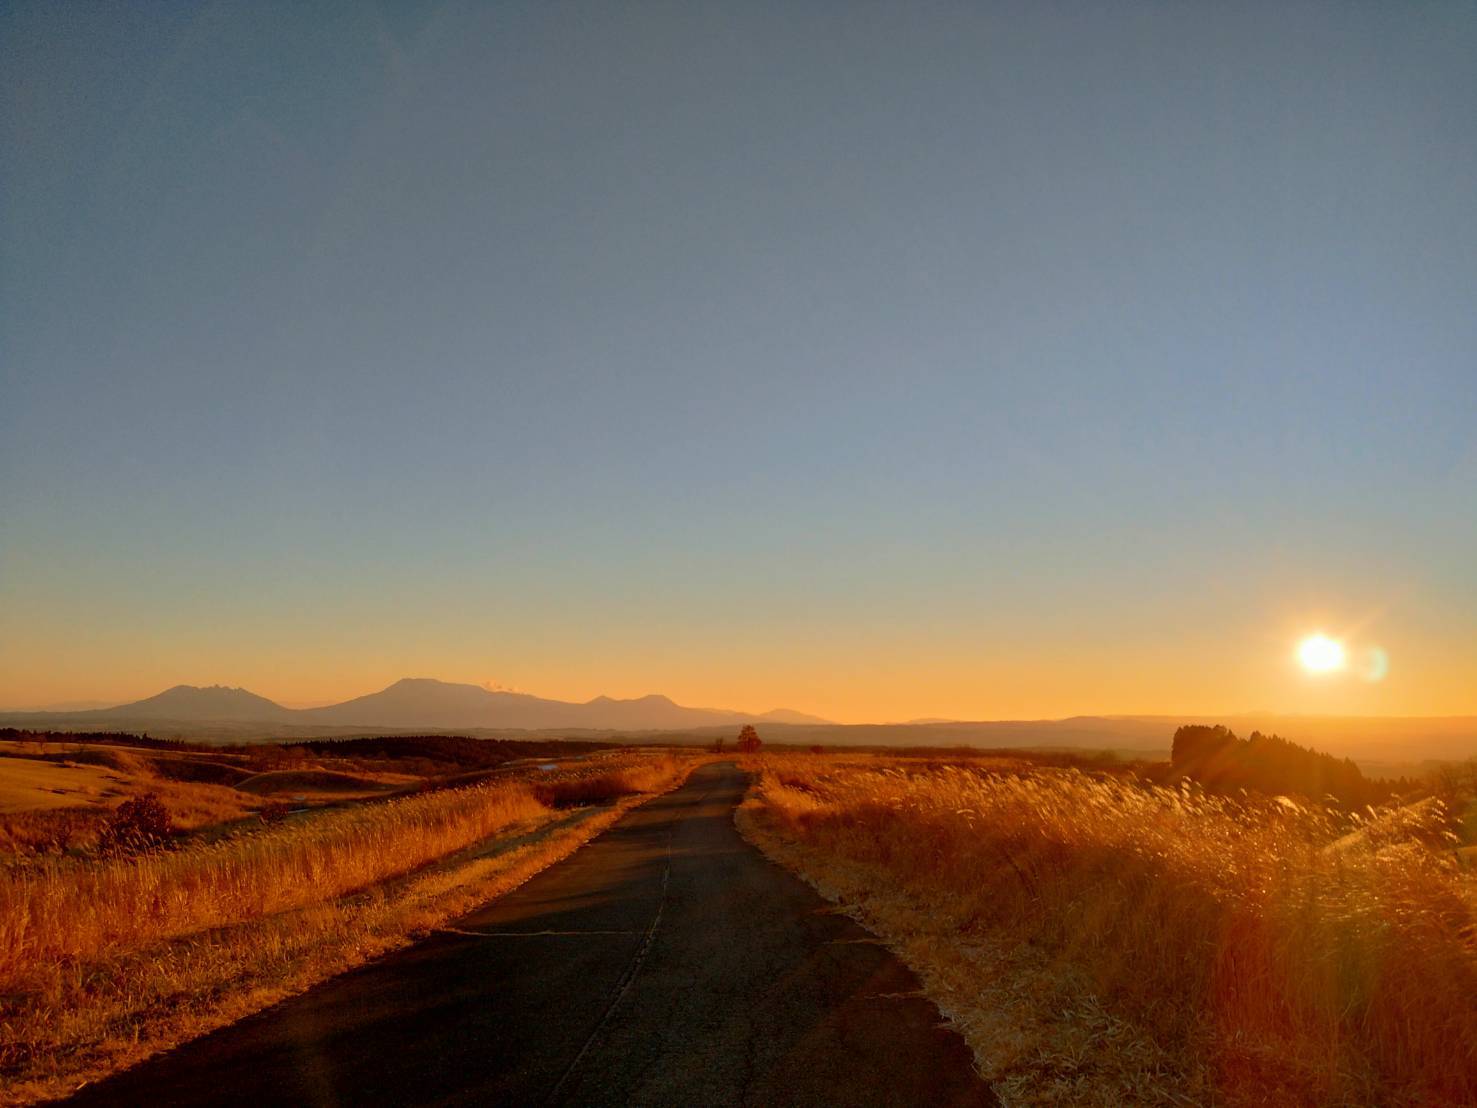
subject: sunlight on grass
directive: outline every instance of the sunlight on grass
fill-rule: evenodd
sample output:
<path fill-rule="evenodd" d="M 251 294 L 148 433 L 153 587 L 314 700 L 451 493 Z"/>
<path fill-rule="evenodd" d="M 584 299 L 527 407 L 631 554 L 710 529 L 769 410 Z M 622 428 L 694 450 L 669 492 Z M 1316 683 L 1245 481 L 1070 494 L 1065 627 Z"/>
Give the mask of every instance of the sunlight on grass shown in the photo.
<path fill-rule="evenodd" d="M 61 1094 L 82 1078 L 95 1077 L 242 1016 L 397 946 L 511 888 L 597 834 L 635 804 L 681 783 L 697 760 L 673 755 L 625 755 L 590 761 L 547 782 L 510 780 L 325 811 L 219 840 L 125 858 L 48 858 L 0 874 L 0 1103 L 24 1103 Z M 568 789 L 562 805 L 616 802 L 573 812 L 555 810 L 540 793 Z"/>
<path fill-rule="evenodd" d="M 834 897 L 842 898 L 914 964 L 973 1045 L 985 1073 L 1014 1102 L 1107 1103 L 1158 1098 L 1168 1086 L 1203 1100 L 1237 1103 L 1471 1103 L 1477 1100 L 1477 886 L 1452 853 L 1437 802 L 1348 816 L 1286 799 L 1232 799 L 1069 770 L 995 772 L 959 766 L 878 765 L 797 756 L 762 759 L 762 782 L 739 822 L 762 845 Z"/>

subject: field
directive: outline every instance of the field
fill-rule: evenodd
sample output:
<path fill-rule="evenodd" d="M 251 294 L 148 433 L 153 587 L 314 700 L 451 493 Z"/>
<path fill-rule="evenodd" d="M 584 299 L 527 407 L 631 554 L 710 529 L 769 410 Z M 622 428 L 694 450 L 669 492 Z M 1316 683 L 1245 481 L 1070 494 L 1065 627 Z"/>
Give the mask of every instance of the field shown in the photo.
<path fill-rule="evenodd" d="M 28 758 L 14 758 L 0 768 L 0 815 L 86 805 L 99 802 L 105 797 L 115 793 L 114 785 L 121 783 L 121 778 L 104 767 L 82 765 L 72 762 L 58 763 Z"/>
<path fill-rule="evenodd" d="M 158 750 L 73 742 L 56 763 L 44 759 L 59 752 L 31 743 L 25 757 L 0 758 L 0 780 L 33 781 L 39 770 L 90 780 L 89 757 L 108 767 L 106 787 L 81 808 L 25 813 L 46 831 L 57 832 L 59 813 L 82 821 L 68 840 L 24 835 L 25 822 L 12 823 L 12 850 L 0 875 L 0 1077 L 6 1103 L 49 1097 L 251 1012 L 408 941 L 521 882 L 578 847 L 633 805 L 682 781 L 694 758 L 636 751 L 596 751 L 561 764 L 517 764 L 495 773 L 420 757 L 395 766 L 395 748 L 289 757 L 291 770 L 238 765 L 213 752 L 170 751 L 164 758 L 235 771 L 233 784 L 172 781 L 158 774 Z M 111 802 L 147 794 L 166 797 L 169 816 L 194 815 L 192 827 L 161 842 L 110 837 Z M 303 799 L 300 810 L 263 807 L 282 793 Z M 208 822 L 201 791 L 220 811 L 223 822 Z"/>
<path fill-rule="evenodd" d="M 930 995 L 967 1038 L 982 1072 L 1007 1103 L 1460 1104 L 1477 1102 L 1477 882 L 1458 857 L 1446 815 L 1435 799 L 1348 814 L 1287 798 L 1211 796 L 1188 784 L 1166 789 L 1131 776 L 998 760 L 775 755 L 752 760 L 760 782 L 736 818 L 747 836 L 874 930 L 919 972 Z"/>
<path fill-rule="evenodd" d="M 445 736 L 326 740 L 299 743 L 228 746 L 156 739 L 126 734 L 48 734 L 0 730 L 0 868 L 39 856 L 84 852 L 94 846 L 119 802 L 149 794 L 161 803 L 175 832 L 211 838 L 238 821 L 254 821 L 263 810 L 306 810 L 532 772 L 536 759 L 564 764 L 615 748 L 605 743 L 487 741 Z"/>
<path fill-rule="evenodd" d="M 1129 763 L 1103 754 L 774 752 L 744 758 L 755 780 L 734 820 L 749 840 L 865 925 L 915 970 L 929 996 L 968 1042 L 979 1070 L 1006 1104 L 1460 1104 L 1477 1102 L 1477 879 L 1471 855 L 1477 820 L 1466 777 L 1387 798 L 1368 808 L 1228 788 L 1209 793 L 1189 772 L 1228 773 L 1228 761 Z M 642 801 L 676 785 L 711 754 L 573 744 L 400 737 L 227 749 L 122 736 L 10 736 L 0 754 L 0 1102 L 26 1103 L 55 1096 L 262 1008 L 425 935 L 564 858 Z"/>

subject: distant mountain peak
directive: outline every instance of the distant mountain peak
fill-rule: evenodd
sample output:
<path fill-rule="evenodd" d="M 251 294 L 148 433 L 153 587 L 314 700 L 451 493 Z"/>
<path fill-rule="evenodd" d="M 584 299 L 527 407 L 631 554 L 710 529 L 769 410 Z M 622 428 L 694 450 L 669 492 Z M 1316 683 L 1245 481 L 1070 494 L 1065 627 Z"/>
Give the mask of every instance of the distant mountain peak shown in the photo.
<path fill-rule="evenodd" d="M 290 716 L 292 711 L 243 688 L 222 685 L 198 686 L 179 684 L 153 697 L 105 710 L 112 714 L 132 716 L 139 719 L 222 720 L 252 720 L 271 721 Z"/>
<path fill-rule="evenodd" d="M 194 722 L 223 721 L 390 728 L 651 731 L 737 726 L 744 723 L 824 723 L 818 718 L 780 709 L 763 715 L 680 705 L 660 692 L 623 700 L 602 695 L 583 703 L 546 699 L 528 694 L 424 677 L 403 677 L 379 691 L 338 703 L 290 709 L 240 687 L 177 685 L 144 700 L 84 714 L 121 720 Z"/>

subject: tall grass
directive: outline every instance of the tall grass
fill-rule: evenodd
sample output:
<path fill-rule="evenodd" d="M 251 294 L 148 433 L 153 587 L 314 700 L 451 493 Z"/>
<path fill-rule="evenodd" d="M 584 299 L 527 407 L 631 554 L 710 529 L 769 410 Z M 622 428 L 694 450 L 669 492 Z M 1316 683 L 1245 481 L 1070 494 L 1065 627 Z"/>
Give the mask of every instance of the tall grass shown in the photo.
<path fill-rule="evenodd" d="M 577 847 L 646 796 L 679 784 L 695 762 L 691 759 L 627 755 L 574 771 L 589 792 L 621 797 L 616 804 L 569 813 L 551 810 L 528 780 L 505 780 L 346 808 L 321 810 L 217 841 L 131 858 L 49 859 L 0 873 L 0 1103 L 19 1103 L 58 1095 L 69 1087 L 248 1013 L 408 940 L 411 933 L 433 927 L 504 891 Z"/>
<path fill-rule="evenodd" d="M 603 767 L 597 762 L 583 772 L 567 773 L 553 780 L 536 782 L 533 787 L 533 794 L 543 804 L 556 808 L 603 802 L 659 789 L 670 777 L 679 761 L 674 755 L 663 755 L 654 758 L 610 768 Z"/>
<path fill-rule="evenodd" d="M 516 823 L 548 812 L 523 784 L 489 785 L 325 812 L 311 819 L 184 850 L 134 858 L 93 861 L 56 860 L 0 876 L 0 981 L 41 960 L 100 956 L 115 948 L 184 935 L 342 895 L 410 870 Z"/>
<path fill-rule="evenodd" d="M 1477 887 L 1453 860 L 1435 803 L 1347 817 L 1288 800 L 1229 799 L 1061 769 L 994 774 L 947 766 L 922 772 L 828 765 L 825 759 L 770 759 L 759 797 L 767 823 L 802 848 L 798 859 L 824 880 L 828 861 L 862 868 L 869 892 L 906 897 L 913 928 L 927 930 L 935 948 L 978 943 L 1028 953 L 1054 982 L 1045 1006 L 1086 1001 L 1143 1030 L 1178 1068 L 1176 1080 L 1220 1102 L 1477 1103 Z M 958 951 L 919 946 L 922 956 L 950 962 L 958 979 Z"/>

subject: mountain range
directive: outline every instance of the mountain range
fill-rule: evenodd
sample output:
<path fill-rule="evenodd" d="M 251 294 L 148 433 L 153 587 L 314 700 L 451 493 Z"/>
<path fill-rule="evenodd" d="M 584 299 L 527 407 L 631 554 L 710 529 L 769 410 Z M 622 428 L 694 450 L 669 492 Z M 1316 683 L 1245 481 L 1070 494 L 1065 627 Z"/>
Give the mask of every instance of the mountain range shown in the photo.
<path fill-rule="evenodd" d="M 268 723 L 337 727 L 456 729 L 489 729 L 674 730 L 754 723 L 825 724 L 823 719 L 784 709 L 758 714 L 683 706 L 660 694 L 625 700 L 601 696 L 586 702 L 568 702 L 426 678 L 405 678 L 380 691 L 340 703 L 304 709 L 291 709 L 242 688 L 179 685 L 151 697 L 114 707 L 64 713 L 68 719 L 100 725 L 114 721 L 155 721 L 177 723 Z M 42 717 L 51 713 L 25 713 L 30 718 Z"/>
<path fill-rule="evenodd" d="M 367 731 L 459 731 L 467 733 L 555 730 L 626 733 L 696 731 L 760 724 L 768 741 L 851 746 L 1108 749 L 1166 755 L 1175 728 L 1184 723 L 1225 724 L 1244 737 L 1257 730 L 1357 761 L 1367 770 L 1393 766 L 1407 767 L 1427 759 L 1462 760 L 1477 756 L 1477 717 L 1350 717 L 1212 713 L 1169 716 L 1079 716 L 1062 719 L 974 721 L 919 718 L 905 723 L 841 725 L 784 708 L 760 714 L 683 706 L 660 694 L 624 700 L 602 696 L 580 703 L 424 678 L 407 678 L 380 691 L 335 704 L 293 709 L 241 688 L 177 686 L 143 700 L 101 709 L 0 712 L 0 726 L 54 730 L 143 730 L 158 736 L 237 741 L 361 734 Z"/>

